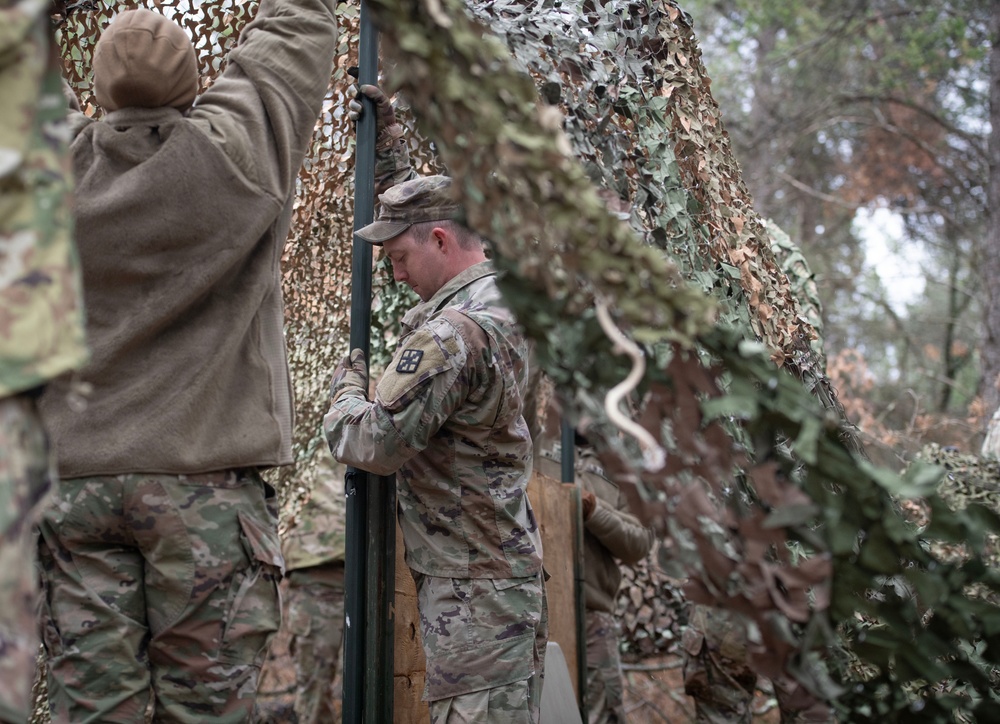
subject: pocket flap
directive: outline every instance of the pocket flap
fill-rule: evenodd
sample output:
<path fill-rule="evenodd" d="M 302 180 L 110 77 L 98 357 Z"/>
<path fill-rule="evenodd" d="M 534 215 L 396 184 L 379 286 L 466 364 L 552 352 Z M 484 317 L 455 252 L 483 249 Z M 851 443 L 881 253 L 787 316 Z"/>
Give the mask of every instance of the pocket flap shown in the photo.
<path fill-rule="evenodd" d="M 266 525 L 247 513 L 239 510 L 238 517 L 242 531 L 254 558 L 261 562 L 276 567 L 284 575 L 285 570 L 284 559 L 281 552 L 280 542 L 277 531 L 272 527 Z"/>

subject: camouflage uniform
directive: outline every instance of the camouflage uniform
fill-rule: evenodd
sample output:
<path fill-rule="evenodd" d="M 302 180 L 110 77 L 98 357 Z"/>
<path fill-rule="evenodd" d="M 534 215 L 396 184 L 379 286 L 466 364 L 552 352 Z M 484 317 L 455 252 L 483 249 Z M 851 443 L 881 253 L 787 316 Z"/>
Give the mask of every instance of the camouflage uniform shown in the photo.
<path fill-rule="evenodd" d="M 48 12 L 49 2 L 0 0 L 0 92 L 5 101 L 0 107 L 0 330 L 0 578 L 0 722 L 25 722 L 31 708 L 30 693 L 39 641 L 36 628 L 37 582 L 34 570 L 35 542 L 32 524 L 54 476 L 54 462 L 36 404 L 37 390 L 51 378 L 82 365 L 86 356 L 78 264 L 73 243 L 69 197 L 71 191 L 66 122 L 66 104 Z"/>
<path fill-rule="evenodd" d="M 282 548 L 288 573 L 288 629 L 292 635 L 291 650 L 295 660 L 297 689 L 294 706 L 299 724 L 319 724 L 333 722 L 338 718 L 332 703 L 336 697 L 332 685 L 340 667 L 344 623 L 345 523 L 344 479 L 346 467 L 331 460 L 299 515 L 295 526 L 289 529 L 283 538 Z"/>
<path fill-rule="evenodd" d="M 431 722 L 462 721 L 537 722 L 547 629 L 544 591 L 541 575 L 541 538 L 526 492 L 532 464 L 532 444 L 521 409 L 528 372 L 528 344 L 500 296 L 490 262 L 470 266 L 405 315 L 398 351 L 377 386 L 373 403 L 367 400 L 365 379 L 335 376 L 334 400 L 323 424 L 334 456 L 342 462 L 382 475 L 397 473 L 398 518 L 405 544 L 405 558 L 416 582 L 427 671 L 425 698 L 430 704 Z M 392 214 L 429 189 L 440 176 L 406 182 L 383 194 L 380 220 L 391 219 L 406 229 L 406 213 Z"/>
<path fill-rule="evenodd" d="M 709 724 L 750 723 L 753 717 L 752 704 L 758 678 L 749 661 L 746 623 L 742 616 L 733 612 L 697 604 L 691 606 L 688 625 L 683 634 L 684 671 L 685 691 L 695 702 L 697 722 Z M 817 334 L 809 343 L 816 367 L 825 374 L 825 357 L 822 334 L 822 308 L 812 272 L 803 254 L 786 233 L 769 219 L 766 224 L 775 258 L 788 278 L 792 293 L 802 312 L 803 319 Z M 772 680 L 783 723 L 804 722 L 834 722 L 832 709 L 825 703 L 819 702 L 789 675 Z"/>
<path fill-rule="evenodd" d="M 154 690 L 157 721 L 192 722 L 245 722 L 252 706 L 259 668 L 271 637 L 279 629 L 278 585 L 283 567 L 276 530 L 276 500 L 257 473 L 228 471 L 185 476 L 138 474 L 60 480 L 55 501 L 41 521 L 41 560 L 47 585 L 43 609 L 43 636 L 51 667 L 59 672 L 58 685 L 49 689 L 53 721 L 74 721 L 91 711 L 103 721 L 142 722 Z"/>
<path fill-rule="evenodd" d="M 619 561 L 627 565 L 635 564 L 650 553 L 655 534 L 628 511 L 627 499 L 617 484 L 607 478 L 592 448 L 583 446 L 576 448 L 576 478 L 583 490 L 595 496 L 595 507 L 584 520 L 584 538 L 587 677 L 587 707 L 589 724 L 614 724 L 626 721 L 620 655 L 620 625 L 614 614 L 622 575 L 619 566 Z M 559 447 L 544 453 L 539 462 L 539 472 L 556 480 L 561 477 Z"/>

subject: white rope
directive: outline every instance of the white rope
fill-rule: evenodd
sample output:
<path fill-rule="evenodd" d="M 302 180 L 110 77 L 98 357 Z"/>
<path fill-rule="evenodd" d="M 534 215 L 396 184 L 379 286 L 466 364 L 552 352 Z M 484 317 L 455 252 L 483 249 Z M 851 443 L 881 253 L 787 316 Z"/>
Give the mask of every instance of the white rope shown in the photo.
<path fill-rule="evenodd" d="M 645 357 L 643 351 L 616 326 L 609 312 L 607 302 L 599 298 L 596 302 L 597 318 L 606 335 L 614 344 L 613 351 L 617 354 L 626 354 L 632 359 L 632 369 L 626 378 L 611 389 L 606 395 L 604 404 L 605 410 L 611 422 L 624 432 L 636 438 L 643 452 L 645 469 L 649 471 L 658 471 L 665 465 L 666 457 L 665 450 L 649 432 L 622 412 L 620 405 L 622 400 L 637 387 L 645 372 Z"/>

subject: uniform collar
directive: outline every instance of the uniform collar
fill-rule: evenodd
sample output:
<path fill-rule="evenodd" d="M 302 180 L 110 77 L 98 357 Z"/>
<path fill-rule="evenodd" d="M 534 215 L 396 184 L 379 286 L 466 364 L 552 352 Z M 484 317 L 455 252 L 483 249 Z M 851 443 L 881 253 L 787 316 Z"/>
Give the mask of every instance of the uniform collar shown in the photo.
<path fill-rule="evenodd" d="M 402 325 L 405 330 L 413 330 L 420 326 L 434 314 L 444 308 L 451 299 L 464 288 L 485 277 L 495 275 L 496 271 L 491 261 L 487 260 L 473 265 L 464 270 L 447 282 L 431 299 L 416 306 L 403 316 Z"/>

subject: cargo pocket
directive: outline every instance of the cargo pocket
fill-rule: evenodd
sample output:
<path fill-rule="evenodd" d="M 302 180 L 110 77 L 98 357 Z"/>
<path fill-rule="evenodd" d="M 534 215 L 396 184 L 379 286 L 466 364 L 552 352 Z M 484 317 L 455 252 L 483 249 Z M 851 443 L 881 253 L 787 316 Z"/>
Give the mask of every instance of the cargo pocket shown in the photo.
<path fill-rule="evenodd" d="M 241 510 L 238 514 L 241 544 L 248 559 L 248 566 L 234 573 L 223 632 L 220 658 L 231 662 L 261 664 L 269 643 L 281 625 L 281 603 L 279 587 L 284 565 L 277 532 Z"/>
<path fill-rule="evenodd" d="M 430 648 L 426 636 L 424 646 L 427 657 L 425 697 L 429 702 L 528 681 L 534 673 L 534 651 L 542 604 L 542 590 L 539 576 L 513 579 L 451 579 L 452 595 L 437 601 L 437 611 L 421 612 L 425 616 L 438 623 L 444 620 L 437 612 L 451 613 L 449 636 L 439 636 Z"/>

